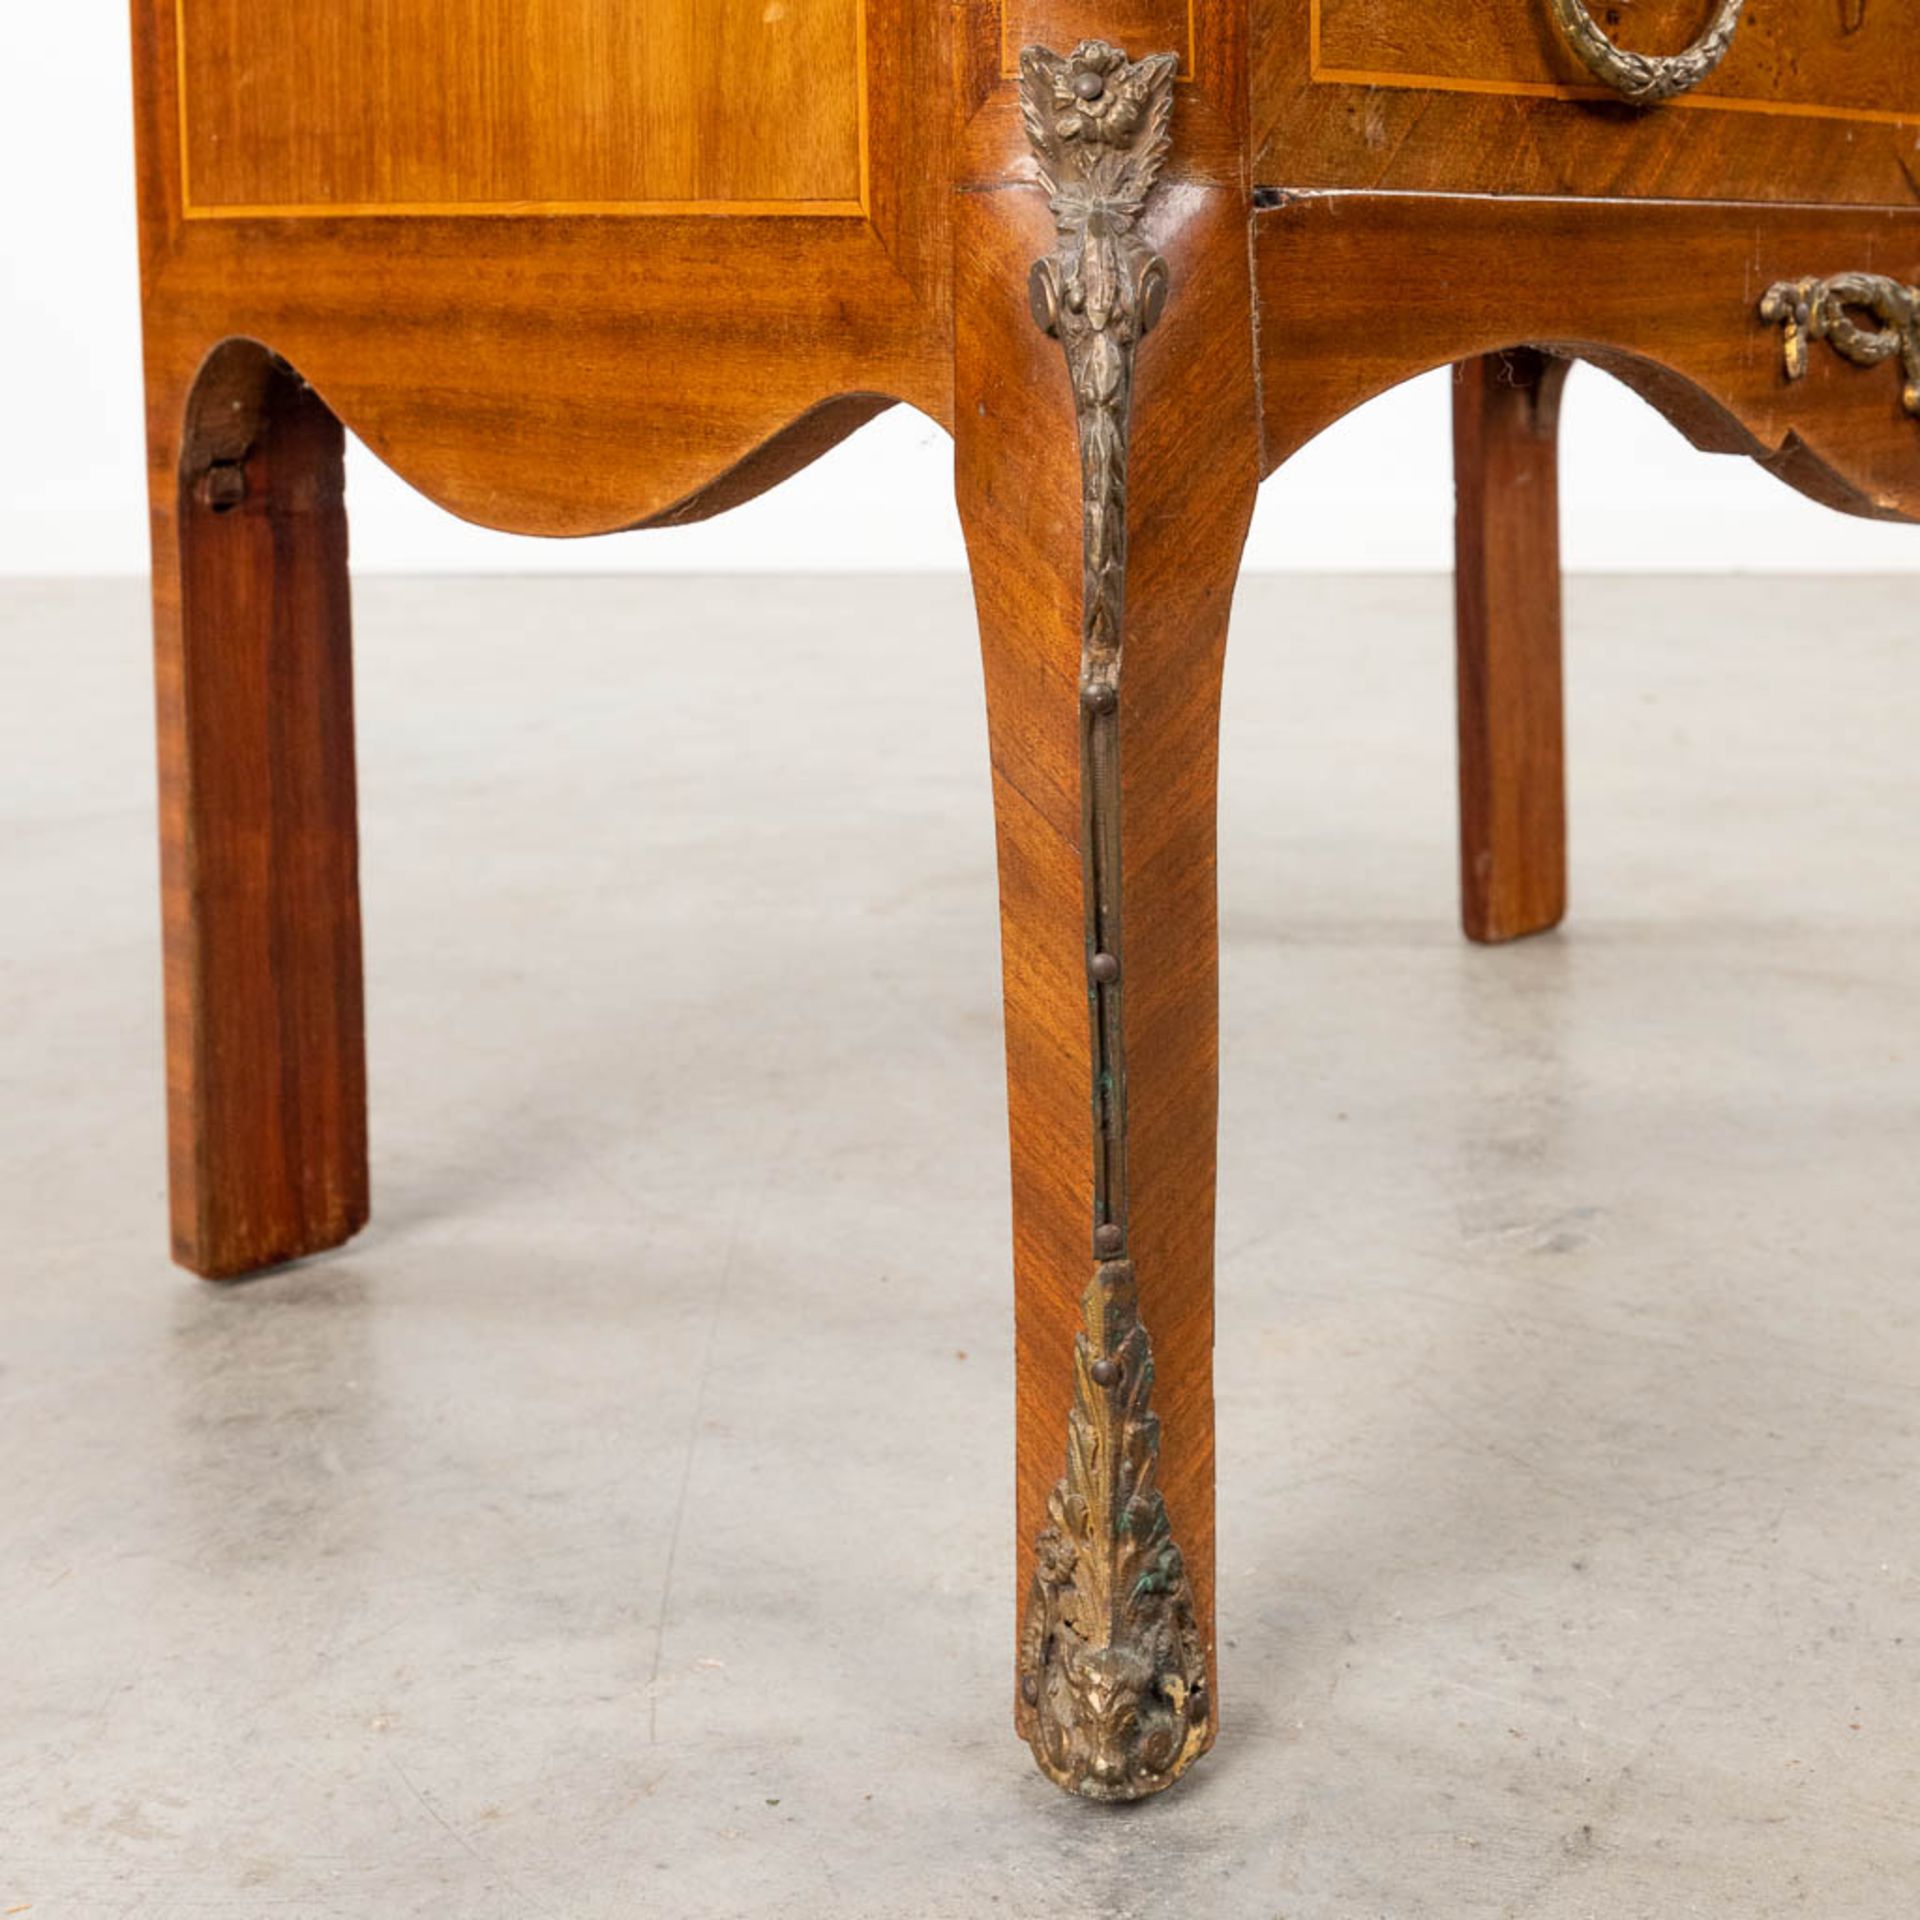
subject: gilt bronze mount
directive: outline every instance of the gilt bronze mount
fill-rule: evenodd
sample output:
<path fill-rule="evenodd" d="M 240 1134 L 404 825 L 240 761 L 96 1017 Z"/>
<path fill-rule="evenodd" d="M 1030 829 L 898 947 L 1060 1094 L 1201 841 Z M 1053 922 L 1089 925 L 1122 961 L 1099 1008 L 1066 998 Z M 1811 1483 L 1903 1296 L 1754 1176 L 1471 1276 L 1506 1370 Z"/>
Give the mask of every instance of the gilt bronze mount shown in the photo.
<path fill-rule="evenodd" d="M 1728 55 L 1747 0 L 1718 0 L 1712 18 L 1702 34 L 1686 50 L 1671 56 L 1648 56 L 1618 46 L 1594 18 L 1583 0 L 1548 0 L 1552 15 L 1565 40 L 1591 72 L 1633 105 L 1654 106 L 1692 90 L 1708 78 Z"/>
<path fill-rule="evenodd" d="M 1029 48 L 1020 60 L 1023 115 L 1058 229 L 1056 250 L 1033 265 L 1028 290 L 1035 323 L 1062 342 L 1071 381 L 1082 453 L 1084 564 L 1080 713 L 1083 874 L 1094 1125 L 1092 1264 L 1075 1351 L 1066 1473 L 1051 1495 L 1021 1639 L 1019 1723 L 1043 1771 L 1064 1789 L 1098 1800 L 1131 1801 L 1166 1788 L 1212 1738 L 1205 1656 L 1184 1564 L 1158 1484 L 1159 1424 L 1150 1406 L 1154 1370 L 1129 1248 L 1120 755 L 1130 417 L 1136 347 L 1162 316 L 1170 285 L 1167 266 L 1136 230 L 1168 150 L 1177 55 L 1156 54 L 1136 62 L 1103 41 L 1086 41 L 1065 57 Z"/>
<path fill-rule="evenodd" d="M 1902 405 L 1907 412 L 1920 418 L 1920 286 L 1908 286 L 1882 275 L 1854 271 L 1824 279 L 1811 277 L 1774 284 L 1761 299 L 1761 319 L 1782 326 L 1785 363 L 1788 380 L 1801 380 L 1808 370 L 1808 342 L 1822 339 L 1851 364 L 1868 368 L 1897 358 L 1903 371 Z M 1867 314 L 1877 325 L 1863 326 L 1852 315 Z"/>

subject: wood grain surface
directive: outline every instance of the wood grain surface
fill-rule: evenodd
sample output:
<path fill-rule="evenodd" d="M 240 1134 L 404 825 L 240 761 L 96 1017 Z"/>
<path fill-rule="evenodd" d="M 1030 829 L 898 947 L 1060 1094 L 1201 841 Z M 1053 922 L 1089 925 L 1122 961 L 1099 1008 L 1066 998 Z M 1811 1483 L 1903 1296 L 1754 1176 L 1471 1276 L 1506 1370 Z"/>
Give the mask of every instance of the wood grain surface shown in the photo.
<path fill-rule="evenodd" d="M 1008 79 L 1017 74 L 1019 50 L 1033 44 L 1064 53 L 1085 38 L 1102 38 L 1127 50 L 1136 59 L 1150 52 L 1173 51 L 1181 55 L 1183 71 L 1192 73 L 1198 28 L 1198 0 L 1007 0 L 1001 16 L 1001 69 Z"/>
<path fill-rule="evenodd" d="M 1472 7 L 1436 8 L 1431 0 L 1310 0 L 1317 24 L 1316 72 L 1323 79 L 1339 74 L 1380 84 L 1421 86 L 1465 83 L 1499 97 L 1555 87 L 1598 98 L 1609 97 L 1554 25 L 1546 0 L 1480 0 Z M 1790 107 L 1844 118 L 1877 113 L 1920 123 L 1920 17 L 1906 0 L 1867 0 L 1855 10 L 1836 1 L 1771 5 L 1756 0 L 1746 10 L 1725 59 L 1690 97 L 1724 109 Z M 1702 32 L 1713 12 L 1713 0 L 1595 0 L 1590 9 L 1618 46 L 1654 56 L 1681 52 Z"/>
<path fill-rule="evenodd" d="M 338 416 L 418 488 L 464 517 L 525 532 L 567 537 L 700 514 L 709 487 L 736 501 L 744 485 L 770 483 L 895 398 L 945 419 L 950 395 L 947 112 L 926 110 L 907 80 L 946 72 L 947 22 L 920 0 L 869 0 L 872 106 L 865 215 L 545 214 L 185 218 L 173 0 L 134 0 L 147 368 L 162 411 L 182 411 L 201 360 L 226 337 L 260 340 L 294 364 Z"/>
<path fill-rule="evenodd" d="M 707 205 L 717 209 L 809 207 L 859 213 L 864 199 L 862 135 L 865 65 L 863 0 L 415 0 L 401 9 L 380 0 L 306 0 L 293 31 L 284 12 L 243 0 L 177 0 L 188 210 L 194 213 L 466 210 Z"/>
<path fill-rule="evenodd" d="M 206 1277 L 232 1277 L 338 1245 L 367 1221 L 369 1207 L 351 659 L 341 430 L 321 402 L 255 348 L 239 344 L 213 357 L 186 415 L 154 423 L 152 485 L 171 1193 L 175 1258 Z"/>
<path fill-rule="evenodd" d="M 1643 394 L 1701 447 L 1748 454 L 1823 503 L 1872 517 L 1920 518 L 1920 422 L 1902 409 L 1900 380 L 1890 367 L 1858 368 L 1822 348 L 1801 382 L 1787 380 L 1779 328 L 1760 319 L 1759 299 L 1773 281 L 1840 272 L 1848 261 L 1920 278 L 1920 212 L 1444 197 L 1297 194 L 1256 215 L 1254 241 L 1269 469 L 1363 401 L 1431 367 L 1514 346 L 1548 346 L 1602 366 Z"/>
<path fill-rule="evenodd" d="M 1503 942 L 1553 928 L 1566 914 L 1567 886 L 1558 466 L 1559 407 L 1569 362 L 1526 349 L 1471 359 L 1457 368 L 1454 385 L 1457 653 L 1462 915 L 1467 936 L 1481 943 Z"/>
<path fill-rule="evenodd" d="M 1253 149 L 1256 181 L 1282 188 L 1909 206 L 1920 203 L 1920 24 L 1910 0 L 1871 0 L 1858 32 L 1846 33 L 1838 5 L 1751 6 L 1724 67 L 1700 89 L 1652 110 L 1631 107 L 1590 77 L 1559 41 L 1544 0 L 1500 0 L 1443 9 L 1426 0 L 1254 0 Z M 1621 43 L 1651 52 L 1677 50 L 1704 24 L 1708 7 L 1674 0 L 1643 0 L 1629 8 L 1595 9 Z"/>

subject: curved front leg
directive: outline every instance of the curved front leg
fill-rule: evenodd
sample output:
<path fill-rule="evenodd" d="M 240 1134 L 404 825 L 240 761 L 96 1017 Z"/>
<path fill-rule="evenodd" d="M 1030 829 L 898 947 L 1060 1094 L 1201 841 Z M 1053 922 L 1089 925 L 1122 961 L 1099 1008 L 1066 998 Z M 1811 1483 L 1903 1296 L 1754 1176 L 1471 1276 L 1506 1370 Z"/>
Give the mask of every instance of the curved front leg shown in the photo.
<path fill-rule="evenodd" d="M 1215 824 L 1218 714 L 1227 617 L 1259 469 L 1244 201 L 1203 187 L 1150 199 L 1171 92 L 1172 61 L 1130 62 L 1095 43 L 1064 59 L 1029 54 L 1022 87 L 1049 190 L 963 194 L 958 218 L 957 474 L 982 630 L 999 834 L 1014 1204 L 1021 1617 L 1015 1720 L 1046 1773 L 1064 1788 L 1098 1799 L 1135 1799 L 1169 1785 L 1214 1738 L 1212 1303 L 1217 1011 Z"/>

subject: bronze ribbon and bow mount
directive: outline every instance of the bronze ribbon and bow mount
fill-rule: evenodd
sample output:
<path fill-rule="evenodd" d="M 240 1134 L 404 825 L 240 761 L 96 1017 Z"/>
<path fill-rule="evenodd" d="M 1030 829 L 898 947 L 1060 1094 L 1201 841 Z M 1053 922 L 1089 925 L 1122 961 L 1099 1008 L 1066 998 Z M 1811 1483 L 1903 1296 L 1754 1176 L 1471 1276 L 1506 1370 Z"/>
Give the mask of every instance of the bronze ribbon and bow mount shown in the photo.
<path fill-rule="evenodd" d="M 1797 381 L 1807 374 L 1810 341 L 1823 341 L 1854 366 L 1871 367 L 1897 359 L 1903 371 L 1902 404 L 1906 412 L 1920 418 L 1920 286 L 1909 286 L 1882 275 L 1854 272 L 1823 279 L 1811 277 L 1775 283 L 1761 299 L 1760 318 L 1782 327 L 1787 378 Z M 1872 324 L 1861 325 L 1855 314 L 1866 316 Z"/>

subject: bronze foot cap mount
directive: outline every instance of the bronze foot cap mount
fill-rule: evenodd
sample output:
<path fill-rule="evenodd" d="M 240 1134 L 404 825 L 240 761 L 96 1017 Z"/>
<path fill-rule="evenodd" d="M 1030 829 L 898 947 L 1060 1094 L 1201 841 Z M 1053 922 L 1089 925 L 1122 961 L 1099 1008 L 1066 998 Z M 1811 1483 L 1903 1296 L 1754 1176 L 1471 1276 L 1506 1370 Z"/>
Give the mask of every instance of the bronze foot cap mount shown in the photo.
<path fill-rule="evenodd" d="M 1075 1341 L 1075 1402 L 1070 1414 L 1067 1471 L 1048 1502 L 1050 1524 L 1037 1540 L 1037 1564 L 1022 1635 L 1018 1724 L 1044 1774 L 1065 1790 L 1097 1801 L 1131 1802 L 1165 1790 L 1211 1745 L 1212 1729 L 1206 1662 L 1184 1566 L 1157 1483 L 1159 1422 L 1150 1409 L 1153 1369 L 1150 1343 L 1138 1316 L 1131 1262 L 1102 1262 L 1085 1296 L 1086 1328 Z"/>

